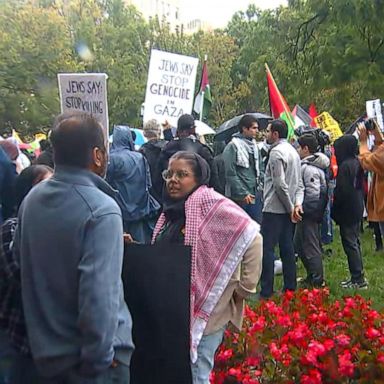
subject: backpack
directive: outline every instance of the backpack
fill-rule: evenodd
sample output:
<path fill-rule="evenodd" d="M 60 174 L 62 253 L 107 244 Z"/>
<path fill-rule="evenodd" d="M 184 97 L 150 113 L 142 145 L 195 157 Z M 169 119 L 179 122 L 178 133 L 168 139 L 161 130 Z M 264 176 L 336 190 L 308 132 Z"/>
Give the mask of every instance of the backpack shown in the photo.
<path fill-rule="evenodd" d="M 328 203 L 329 198 L 328 193 L 328 186 L 327 179 L 325 176 L 325 184 L 320 186 L 320 194 L 318 198 L 309 198 L 304 194 L 303 208 L 304 214 L 303 219 L 307 218 L 316 222 L 316 223 L 320 223 L 323 221 L 324 213 Z"/>

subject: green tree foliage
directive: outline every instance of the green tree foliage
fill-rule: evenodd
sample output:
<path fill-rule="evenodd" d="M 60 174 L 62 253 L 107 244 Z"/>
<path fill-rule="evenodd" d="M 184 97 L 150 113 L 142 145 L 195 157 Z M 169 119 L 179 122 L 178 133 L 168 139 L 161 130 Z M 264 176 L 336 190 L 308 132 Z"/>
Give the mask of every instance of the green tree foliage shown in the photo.
<path fill-rule="evenodd" d="M 239 109 L 238 100 L 239 89 L 234 86 L 231 76 L 231 70 L 237 54 L 238 50 L 233 38 L 230 37 L 222 31 L 218 30 L 208 34 L 200 32 L 194 36 L 196 51 L 199 58 L 201 68 L 205 55 L 209 58 L 207 62 L 210 85 L 213 98 L 213 102 L 209 118 L 209 122 L 214 126 L 218 126 L 226 120 L 236 115 Z M 200 78 L 198 76 L 197 83 L 198 87 Z M 199 75 L 202 72 L 200 67 Z"/>
<path fill-rule="evenodd" d="M 291 106 L 297 103 L 305 105 L 315 102 L 319 110 L 327 110 L 346 127 L 358 116 L 364 112 L 366 99 L 384 97 L 380 87 L 383 82 L 384 50 L 384 2 L 380 0 L 367 2 L 363 0 L 290 0 L 289 6 L 262 12 L 250 7 L 247 13 L 237 13 L 230 22 L 227 29 L 229 35 L 234 37 L 240 49 L 239 59 L 235 65 L 235 81 L 245 81 L 251 90 L 248 100 L 243 100 L 247 105 L 259 110 L 265 110 L 269 107 L 265 83 L 264 62 L 268 63 L 283 94 Z"/>
<path fill-rule="evenodd" d="M 72 56 L 71 44 L 68 31 L 63 19 L 53 9 L 39 9 L 29 4 L 0 4 L 0 50 L 1 54 L 0 65 L 0 127 L 12 127 L 27 134 L 48 126 L 59 109 L 56 78 L 58 71 L 81 70 L 81 66 L 75 62 Z"/>
<path fill-rule="evenodd" d="M 125 6 L 123 0 L 0 0 L 0 129 L 13 128 L 26 135 L 49 128 L 53 118 L 59 111 L 57 72 L 104 72 L 108 74 L 108 98 L 111 124 L 122 123 L 141 126 L 140 108 L 144 99 L 151 48 L 198 57 L 201 65 L 206 54 L 213 101 L 209 122 L 215 127 L 235 115 L 249 111 L 269 112 L 264 63 L 268 63 L 281 90 L 291 107 L 297 103 L 306 106 L 315 101 L 319 111 L 327 110 L 345 127 L 364 111 L 366 99 L 384 98 L 381 86 L 384 80 L 384 0 L 289 0 L 288 6 L 262 12 L 252 4 L 246 11 L 235 14 L 226 29 L 187 35 L 181 26 L 173 32 L 166 20 L 152 19 L 146 22 L 135 8 Z M 199 69 L 196 85 L 197 90 L 201 71 Z"/>

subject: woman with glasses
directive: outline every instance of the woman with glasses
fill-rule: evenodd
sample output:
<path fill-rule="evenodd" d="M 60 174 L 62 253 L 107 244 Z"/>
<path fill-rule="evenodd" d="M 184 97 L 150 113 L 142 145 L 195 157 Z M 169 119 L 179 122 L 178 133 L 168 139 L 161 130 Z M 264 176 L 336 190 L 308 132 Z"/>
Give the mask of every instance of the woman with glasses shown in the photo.
<path fill-rule="evenodd" d="M 261 273 L 262 249 L 262 238 L 259 232 L 259 226 L 237 205 L 207 186 L 210 179 L 210 170 L 208 164 L 202 157 L 195 153 L 179 151 L 170 158 L 168 169 L 162 175 L 166 183 L 163 210 L 154 231 L 153 242 L 181 243 L 191 247 L 192 251 L 191 288 L 191 353 L 193 384 L 208 384 L 210 373 L 213 367 L 215 353 L 222 340 L 225 328 L 229 322 L 241 329 L 244 299 L 254 293 Z"/>

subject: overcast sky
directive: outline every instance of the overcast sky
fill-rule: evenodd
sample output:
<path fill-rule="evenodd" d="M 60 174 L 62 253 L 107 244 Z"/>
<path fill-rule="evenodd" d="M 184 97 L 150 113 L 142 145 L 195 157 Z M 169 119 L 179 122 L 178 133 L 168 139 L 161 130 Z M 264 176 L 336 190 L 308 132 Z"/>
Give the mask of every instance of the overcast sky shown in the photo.
<path fill-rule="evenodd" d="M 182 18 L 190 20 L 195 18 L 199 18 L 208 22 L 214 27 L 224 27 L 231 18 L 234 13 L 240 10 L 245 11 L 248 7 L 248 5 L 252 3 L 262 9 L 273 8 L 277 7 L 282 4 L 286 5 L 288 0 L 211 0 L 181 0 L 183 13 Z"/>

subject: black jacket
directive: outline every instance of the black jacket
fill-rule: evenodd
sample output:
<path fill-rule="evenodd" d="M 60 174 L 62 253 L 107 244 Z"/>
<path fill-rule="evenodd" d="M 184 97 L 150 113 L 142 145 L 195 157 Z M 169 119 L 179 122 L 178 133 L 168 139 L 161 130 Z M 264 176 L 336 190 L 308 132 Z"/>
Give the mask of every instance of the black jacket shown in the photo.
<path fill-rule="evenodd" d="M 52 168 L 53 170 L 54 166 L 53 153 L 53 149 L 51 148 L 47 148 L 49 149 L 44 150 L 35 161 L 35 164 L 44 165 L 46 165 Z"/>
<path fill-rule="evenodd" d="M 162 186 L 163 186 L 161 173 L 162 171 L 159 166 L 159 160 L 161 152 L 167 143 L 167 141 L 163 140 L 152 140 L 142 145 L 139 151 L 145 156 L 148 162 L 150 169 L 152 184 L 152 188 L 151 193 L 157 201 L 161 201 L 162 191 Z"/>
<path fill-rule="evenodd" d="M 177 139 L 177 138 L 167 143 L 163 149 L 161 153 L 159 162 L 162 170 L 167 169 L 169 160 L 172 155 L 179 151 L 185 151 L 197 153 L 205 159 L 210 167 L 212 167 L 213 157 L 212 152 L 209 147 L 203 144 L 196 139 L 188 137 L 188 138 Z"/>
<path fill-rule="evenodd" d="M 334 146 L 336 158 L 338 166 L 338 173 L 336 179 L 336 187 L 334 191 L 334 200 L 332 208 L 332 217 L 337 224 L 342 225 L 351 225 L 359 223 L 362 220 L 364 209 L 363 178 L 363 171 L 357 158 L 358 148 L 358 143 L 356 138 L 351 135 L 344 135 L 335 142 Z"/>
<path fill-rule="evenodd" d="M 0 224 L 7 219 L 14 215 L 15 203 L 15 199 L 14 186 L 17 174 L 15 164 L 10 160 L 8 156 L 2 148 L 0 148 Z"/>
<path fill-rule="evenodd" d="M 215 156 L 213 160 L 213 163 L 211 169 L 211 184 L 214 189 L 218 192 L 223 195 L 225 195 L 225 165 L 224 161 L 223 154 L 218 154 L 220 155 Z"/>

